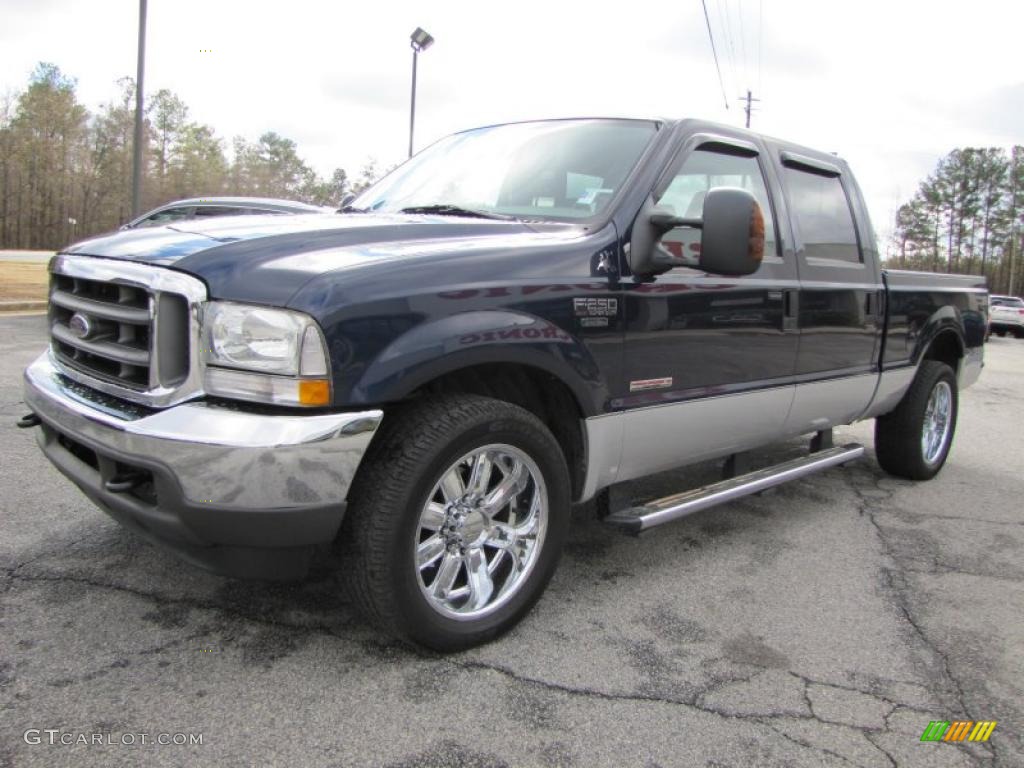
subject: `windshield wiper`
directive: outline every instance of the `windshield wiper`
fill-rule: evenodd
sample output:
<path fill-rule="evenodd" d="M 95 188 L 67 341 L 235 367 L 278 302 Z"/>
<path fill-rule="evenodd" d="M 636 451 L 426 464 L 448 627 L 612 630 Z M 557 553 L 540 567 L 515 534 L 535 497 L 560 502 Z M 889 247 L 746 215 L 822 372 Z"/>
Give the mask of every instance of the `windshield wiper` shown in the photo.
<path fill-rule="evenodd" d="M 414 214 L 428 214 L 471 217 L 502 220 L 515 220 L 512 216 L 464 208 L 453 204 L 436 204 L 432 205 L 413 206 L 400 209 L 399 213 Z"/>

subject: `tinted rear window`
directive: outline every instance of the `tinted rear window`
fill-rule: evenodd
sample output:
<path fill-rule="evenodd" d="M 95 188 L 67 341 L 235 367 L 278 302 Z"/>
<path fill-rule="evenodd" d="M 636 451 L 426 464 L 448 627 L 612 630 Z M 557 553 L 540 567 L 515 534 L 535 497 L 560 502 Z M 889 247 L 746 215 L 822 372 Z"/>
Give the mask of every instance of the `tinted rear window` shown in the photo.
<path fill-rule="evenodd" d="M 848 200 L 839 177 L 819 174 L 785 166 L 784 173 L 791 203 L 795 222 L 804 246 L 804 256 L 830 259 L 860 263 L 861 257 L 854 223 Z"/>

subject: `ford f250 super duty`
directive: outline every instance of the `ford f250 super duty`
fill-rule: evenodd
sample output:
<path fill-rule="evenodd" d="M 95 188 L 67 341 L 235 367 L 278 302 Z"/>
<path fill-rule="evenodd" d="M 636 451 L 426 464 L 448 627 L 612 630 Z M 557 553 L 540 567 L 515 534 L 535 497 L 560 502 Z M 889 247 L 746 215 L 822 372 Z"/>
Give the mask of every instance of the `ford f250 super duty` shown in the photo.
<path fill-rule="evenodd" d="M 877 461 L 890 473 L 924 481 L 941 469 L 953 440 L 960 391 L 980 375 L 989 298 L 982 278 L 883 270 L 860 190 L 845 162 L 832 155 L 699 120 L 577 119 L 502 125 L 457 133 L 424 150 L 332 215 L 216 218 L 111 234 L 70 245 L 50 263 L 49 349 L 25 371 L 26 427 L 39 426 L 39 444 L 50 461 L 113 518 L 195 562 L 240 577 L 301 577 L 315 548 L 336 542 L 352 598 L 368 617 L 399 637 L 445 651 L 483 642 L 515 624 L 539 597 L 556 567 L 574 503 L 588 502 L 616 483 L 696 462 L 725 459 L 725 478 L 711 485 L 605 515 L 607 521 L 632 532 L 859 457 L 861 445 L 832 446 L 831 427 L 874 418 Z M 804 434 L 813 435 L 808 455 L 761 469 L 747 467 L 750 449 Z"/>

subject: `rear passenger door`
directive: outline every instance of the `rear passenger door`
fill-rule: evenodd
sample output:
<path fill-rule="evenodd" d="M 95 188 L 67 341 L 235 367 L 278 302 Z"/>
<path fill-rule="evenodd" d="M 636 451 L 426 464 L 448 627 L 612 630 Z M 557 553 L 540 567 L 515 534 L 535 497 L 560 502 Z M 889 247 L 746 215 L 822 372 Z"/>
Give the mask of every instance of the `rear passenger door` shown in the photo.
<path fill-rule="evenodd" d="M 840 164 L 784 151 L 780 152 L 782 181 L 791 217 L 800 278 L 800 286 L 796 316 L 800 332 L 796 368 L 797 391 L 787 425 L 788 432 L 812 431 L 852 420 L 867 406 L 875 389 L 881 329 L 881 299 L 883 294 L 872 232 L 865 221 L 859 221 L 853 212 L 863 210 L 856 185 Z"/>

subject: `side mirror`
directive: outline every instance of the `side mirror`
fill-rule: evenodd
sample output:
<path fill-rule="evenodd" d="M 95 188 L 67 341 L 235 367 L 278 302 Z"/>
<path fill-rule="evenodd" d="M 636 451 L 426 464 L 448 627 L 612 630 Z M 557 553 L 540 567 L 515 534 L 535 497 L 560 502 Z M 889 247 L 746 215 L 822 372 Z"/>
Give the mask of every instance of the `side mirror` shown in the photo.
<path fill-rule="evenodd" d="M 340 202 L 337 212 L 346 212 L 346 210 L 356 198 L 356 194 L 349 193 L 344 195 Z"/>
<path fill-rule="evenodd" d="M 765 226 L 763 214 L 753 195 L 740 188 L 719 187 L 711 190 L 706 194 L 701 219 L 686 219 L 661 212 L 650 206 L 644 208 L 635 227 L 631 251 L 631 269 L 641 275 L 659 274 L 677 266 L 694 266 L 707 272 L 732 276 L 748 275 L 756 271 L 762 262 L 765 242 Z M 673 255 L 665 248 L 661 241 L 666 234 L 680 227 L 699 229 L 701 233 L 698 264 Z"/>

